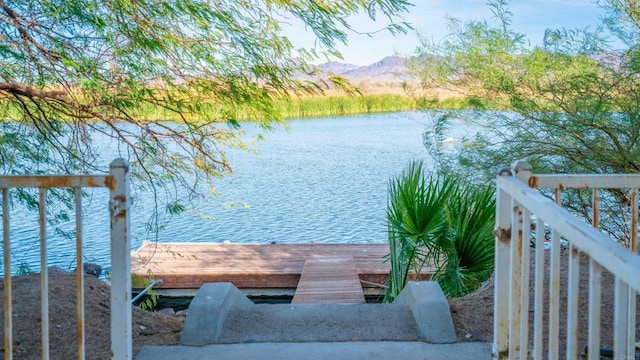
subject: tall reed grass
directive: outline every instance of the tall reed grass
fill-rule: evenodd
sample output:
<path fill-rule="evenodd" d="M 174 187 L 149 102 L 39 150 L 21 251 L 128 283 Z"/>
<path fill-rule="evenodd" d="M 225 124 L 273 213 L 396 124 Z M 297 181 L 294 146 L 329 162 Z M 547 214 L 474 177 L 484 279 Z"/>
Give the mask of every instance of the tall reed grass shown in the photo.
<path fill-rule="evenodd" d="M 364 95 L 360 96 L 334 96 L 312 97 L 285 100 L 281 100 L 278 104 L 281 113 L 284 118 L 298 118 L 328 116 L 336 116 L 358 114 L 399 111 L 416 109 L 416 104 L 414 100 L 408 97 L 400 95 Z"/>
<path fill-rule="evenodd" d="M 283 119 L 349 115 L 413 110 L 436 109 L 461 109 L 473 107 L 468 100 L 461 98 L 416 98 L 399 94 L 365 94 L 352 96 L 346 95 L 333 95 L 280 99 L 276 99 L 270 117 Z M 231 120 L 244 121 L 252 121 L 265 120 L 265 116 L 248 107 L 234 107 L 227 104 L 220 104 L 212 102 L 197 104 L 190 104 L 185 108 L 196 107 L 201 111 L 210 114 L 210 118 L 218 119 L 222 122 Z M 130 115 L 138 119 L 149 121 L 188 121 L 197 122 L 201 120 L 189 115 L 189 111 L 183 112 L 184 118 L 177 113 L 158 106 L 149 104 L 140 106 L 129 111 Z M 6 100 L 0 100 L 0 120 L 21 120 L 23 111 L 13 103 Z M 69 119 L 61 118 L 51 120 L 64 121 Z"/>

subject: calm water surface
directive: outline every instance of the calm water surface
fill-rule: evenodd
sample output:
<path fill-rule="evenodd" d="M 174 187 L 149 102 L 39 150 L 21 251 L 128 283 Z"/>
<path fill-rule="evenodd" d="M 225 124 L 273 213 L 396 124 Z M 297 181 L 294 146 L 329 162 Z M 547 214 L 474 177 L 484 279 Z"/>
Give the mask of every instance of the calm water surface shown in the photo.
<path fill-rule="evenodd" d="M 236 151 L 229 155 L 235 173 L 217 182 L 219 197 L 198 201 L 198 211 L 216 218 L 211 220 L 190 212 L 174 217 L 168 227 L 158 235 L 158 242 L 265 242 L 294 243 L 298 242 L 371 243 L 385 242 L 387 237 L 385 218 L 387 188 L 390 177 L 399 175 L 412 159 L 429 159 L 422 142 L 427 115 L 419 112 L 396 113 L 327 118 L 290 120 L 288 129 L 280 128 L 265 134 L 264 140 L 257 144 L 258 154 Z M 85 205 L 84 237 L 85 260 L 109 266 L 109 221 L 105 194 L 101 193 L 93 196 Z M 31 271 L 38 271 L 39 256 L 37 214 L 21 213 L 17 211 L 12 220 L 13 258 L 17 267 L 21 262 L 28 263 Z M 137 249 L 145 239 L 155 241 L 155 235 L 147 233 L 145 225 L 150 213 L 150 199 L 135 198 L 132 213 L 132 246 Z M 74 267 L 75 242 L 50 232 L 49 237 L 49 264 L 65 268 Z M 249 205 L 227 208 L 222 204 L 237 201 Z M 255 130 L 251 123 L 245 126 L 250 133 Z"/>

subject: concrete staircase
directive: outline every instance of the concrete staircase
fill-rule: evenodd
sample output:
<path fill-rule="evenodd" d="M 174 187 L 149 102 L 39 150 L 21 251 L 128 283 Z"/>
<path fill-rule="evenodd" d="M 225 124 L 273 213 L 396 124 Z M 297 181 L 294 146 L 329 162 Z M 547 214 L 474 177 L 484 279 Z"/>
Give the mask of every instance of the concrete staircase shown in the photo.
<path fill-rule="evenodd" d="M 456 338 L 447 301 L 436 282 L 410 282 L 392 304 L 254 304 L 230 283 L 211 283 L 203 285 L 191 303 L 184 327 L 180 346 L 158 346 L 144 347 L 138 355 L 137 360 L 220 359 L 297 359 L 416 359 L 441 360 L 448 359 L 491 359 L 491 345 L 484 343 L 455 343 Z"/>

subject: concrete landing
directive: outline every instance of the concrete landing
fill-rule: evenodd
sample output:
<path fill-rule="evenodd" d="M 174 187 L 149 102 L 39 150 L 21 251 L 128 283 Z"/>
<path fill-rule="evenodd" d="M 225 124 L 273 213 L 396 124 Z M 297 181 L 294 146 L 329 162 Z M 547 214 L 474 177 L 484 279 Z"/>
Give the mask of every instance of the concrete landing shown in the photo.
<path fill-rule="evenodd" d="M 388 360 L 392 359 L 413 360 L 491 360 L 491 344 L 485 343 L 431 344 L 420 342 L 314 342 L 312 343 L 263 343 L 212 345 L 199 347 L 179 346 L 164 347 L 160 346 L 144 347 L 138 356 L 137 360 L 191 360 L 195 359 L 204 360 L 247 360 L 251 359 L 270 360 Z"/>

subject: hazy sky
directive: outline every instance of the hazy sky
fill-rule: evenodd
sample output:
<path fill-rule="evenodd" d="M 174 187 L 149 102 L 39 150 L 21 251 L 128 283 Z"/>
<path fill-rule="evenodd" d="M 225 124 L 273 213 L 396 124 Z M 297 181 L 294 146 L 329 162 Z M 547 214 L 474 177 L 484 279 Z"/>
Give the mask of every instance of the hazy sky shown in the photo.
<path fill-rule="evenodd" d="M 491 21 L 493 16 L 485 0 L 414 0 L 410 12 L 405 18 L 417 31 L 401 36 L 392 36 L 385 32 L 377 33 L 371 37 L 355 34 L 350 35 L 348 46 L 339 46 L 344 58 L 344 62 L 360 65 L 368 65 L 395 53 L 402 55 L 410 55 L 418 44 L 418 32 L 424 36 L 436 40 L 447 34 L 447 17 L 457 18 L 463 21 L 484 19 Z M 540 43 L 546 28 L 584 28 L 588 26 L 594 29 L 604 12 L 591 0 L 512 0 L 508 7 L 513 14 L 512 28 L 518 32 L 527 34 L 531 43 Z M 286 33 L 295 44 L 309 44 L 314 38 L 301 27 Z M 353 18 L 353 23 L 356 28 L 365 31 L 376 29 L 380 27 L 364 16 Z"/>

